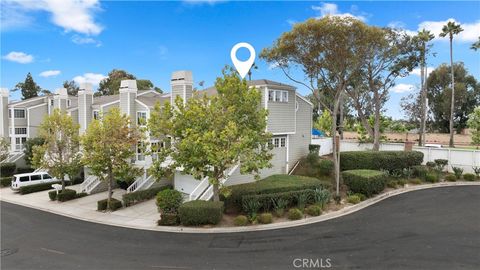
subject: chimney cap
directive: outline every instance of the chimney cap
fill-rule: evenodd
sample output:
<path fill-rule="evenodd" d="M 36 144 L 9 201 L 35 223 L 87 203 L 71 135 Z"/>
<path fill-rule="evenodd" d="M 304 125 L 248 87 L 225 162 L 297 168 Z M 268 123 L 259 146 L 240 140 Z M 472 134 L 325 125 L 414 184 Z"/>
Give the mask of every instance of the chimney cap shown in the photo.
<path fill-rule="evenodd" d="M 57 88 L 56 90 L 56 94 L 57 94 L 62 97 L 67 97 L 68 95 L 67 89 L 65 88 Z"/>
<path fill-rule="evenodd" d="M 0 88 L 0 96 L 3 97 L 9 97 L 9 90 L 6 88 Z"/>
<path fill-rule="evenodd" d="M 93 93 L 93 85 L 90 83 L 81 83 L 79 87 L 79 91 L 85 91 L 87 93 Z"/>
<path fill-rule="evenodd" d="M 193 78 L 192 71 L 184 70 L 180 70 L 182 71 L 176 71 L 172 72 L 171 81 L 172 82 L 180 81 L 193 82 Z"/>
<path fill-rule="evenodd" d="M 137 90 L 137 84 L 136 80 L 122 80 L 120 85 L 120 89 L 124 89 Z"/>

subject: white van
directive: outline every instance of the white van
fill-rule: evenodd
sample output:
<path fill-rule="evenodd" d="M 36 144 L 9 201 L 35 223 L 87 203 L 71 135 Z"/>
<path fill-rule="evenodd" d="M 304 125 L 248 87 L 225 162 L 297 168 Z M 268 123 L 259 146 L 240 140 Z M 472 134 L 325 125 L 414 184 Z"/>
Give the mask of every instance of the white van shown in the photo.
<path fill-rule="evenodd" d="M 58 182 L 59 180 L 54 177 L 50 176 L 47 172 L 43 171 L 44 172 L 36 172 L 20 174 L 17 174 L 13 176 L 11 184 L 11 189 L 14 190 L 18 190 L 20 187 L 44 183 L 54 182 Z"/>

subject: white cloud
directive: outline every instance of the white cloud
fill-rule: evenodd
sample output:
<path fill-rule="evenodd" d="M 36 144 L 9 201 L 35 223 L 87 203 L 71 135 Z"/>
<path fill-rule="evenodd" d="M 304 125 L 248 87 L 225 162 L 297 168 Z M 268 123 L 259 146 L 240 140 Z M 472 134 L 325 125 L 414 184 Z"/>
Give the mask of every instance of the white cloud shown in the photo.
<path fill-rule="evenodd" d="M 460 24 L 463 29 L 464 30 L 454 37 L 454 40 L 462 42 L 473 42 L 477 41 L 478 37 L 480 34 L 480 20 L 470 23 L 462 23 L 452 18 L 442 21 L 425 21 L 419 24 L 418 30 L 426 29 L 432 32 L 437 40 L 443 40 L 447 41 L 449 40 L 448 36 L 444 38 L 439 37 L 439 35 L 442 31 L 443 26 L 447 24 L 450 21 Z"/>
<path fill-rule="evenodd" d="M 397 84 L 390 89 L 392 92 L 397 93 L 404 93 L 413 91 L 415 89 L 414 85 L 410 84 L 399 83 L 401 84 Z"/>
<path fill-rule="evenodd" d="M 41 72 L 39 75 L 39 76 L 44 77 L 54 77 L 60 74 L 62 72 L 59 70 L 48 70 Z"/>
<path fill-rule="evenodd" d="M 100 10 L 100 5 L 98 0 L 38 0 L 34 1 L 12 0 L 4 0 L 2 3 L 2 9 L 8 10 L 9 12 L 2 12 L 2 24 L 4 20 L 9 23 L 10 27 L 15 24 L 22 24 L 32 19 L 28 15 L 29 12 L 40 11 L 44 11 L 50 13 L 52 22 L 56 25 L 61 27 L 67 32 L 76 32 L 89 35 L 99 35 L 104 28 L 94 20 L 94 13 Z"/>
<path fill-rule="evenodd" d="M 312 6 L 313 10 L 318 12 L 319 14 L 318 18 L 321 18 L 327 16 L 349 17 L 355 18 L 362 21 L 367 21 L 367 18 L 363 15 L 355 15 L 351 13 L 342 13 L 338 10 L 338 6 L 336 4 L 332 3 L 321 3 L 321 5 L 319 6 Z M 356 11 L 354 12 L 356 13 L 357 8 L 356 6 L 352 6 L 352 10 Z"/>
<path fill-rule="evenodd" d="M 416 68 L 411 71 L 413 72 L 410 72 L 410 75 L 413 75 L 420 76 L 421 74 L 420 68 Z M 428 72 L 427 76 L 428 75 L 436 68 L 434 67 L 427 67 L 427 74 Z"/>
<path fill-rule="evenodd" d="M 292 19 L 288 19 L 286 22 L 290 25 L 292 26 L 296 24 L 297 22 L 297 21 Z"/>
<path fill-rule="evenodd" d="M 74 77 L 73 80 L 79 84 L 84 83 L 90 83 L 95 86 L 99 84 L 101 80 L 108 77 L 104 75 L 96 73 L 85 73 L 85 74 Z"/>
<path fill-rule="evenodd" d="M 95 39 L 91 37 L 80 36 L 78 35 L 73 35 L 71 39 L 73 43 L 81 45 L 86 44 L 92 44 L 96 46 L 96 47 L 100 47 L 102 44 L 102 42 Z"/>
<path fill-rule="evenodd" d="M 30 63 L 34 61 L 34 57 L 31 55 L 21 52 L 11 51 L 13 52 L 8 53 L 7 55 L 3 56 L 3 59 L 10 61 L 19 63 L 24 64 Z"/>

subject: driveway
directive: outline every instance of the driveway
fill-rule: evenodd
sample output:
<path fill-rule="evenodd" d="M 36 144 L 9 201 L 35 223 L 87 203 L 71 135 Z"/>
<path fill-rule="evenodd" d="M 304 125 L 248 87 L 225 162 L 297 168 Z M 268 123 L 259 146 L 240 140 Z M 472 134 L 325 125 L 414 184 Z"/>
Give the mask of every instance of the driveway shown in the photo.
<path fill-rule="evenodd" d="M 225 234 L 179 234 L 137 230 L 94 224 L 2 202 L 1 207 L 2 269 L 243 269 L 323 269 L 331 265 L 331 269 L 477 269 L 480 264 L 480 186 L 475 186 L 436 188 L 411 192 L 389 198 L 375 205 L 346 216 L 320 223 L 280 230 Z"/>

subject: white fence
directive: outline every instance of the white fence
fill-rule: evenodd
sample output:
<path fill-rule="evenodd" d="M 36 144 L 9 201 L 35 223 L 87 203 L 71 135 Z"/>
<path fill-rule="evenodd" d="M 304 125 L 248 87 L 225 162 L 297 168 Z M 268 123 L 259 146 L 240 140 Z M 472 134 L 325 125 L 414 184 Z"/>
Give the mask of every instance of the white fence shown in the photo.
<path fill-rule="evenodd" d="M 464 173 L 473 173 L 472 167 L 480 167 L 480 151 L 478 150 L 457 149 L 449 148 L 435 148 L 414 146 L 413 150 L 419 151 L 424 153 L 424 158 L 423 163 L 437 159 L 447 159 L 449 162 L 448 171 L 452 172 L 452 166 L 464 168 Z M 369 143 L 361 143 L 349 141 L 341 141 L 340 146 L 340 152 L 349 151 L 357 151 L 370 150 L 373 148 L 373 144 Z M 320 155 L 327 155 L 333 153 L 332 138 L 319 138 L 317 139 L 312 139 L 312 144 L 316 144 L 320 145 Z M 382 143 L 380 146 L 380 151 L 400 151 L 404 150 L 404 143 Z"/>

